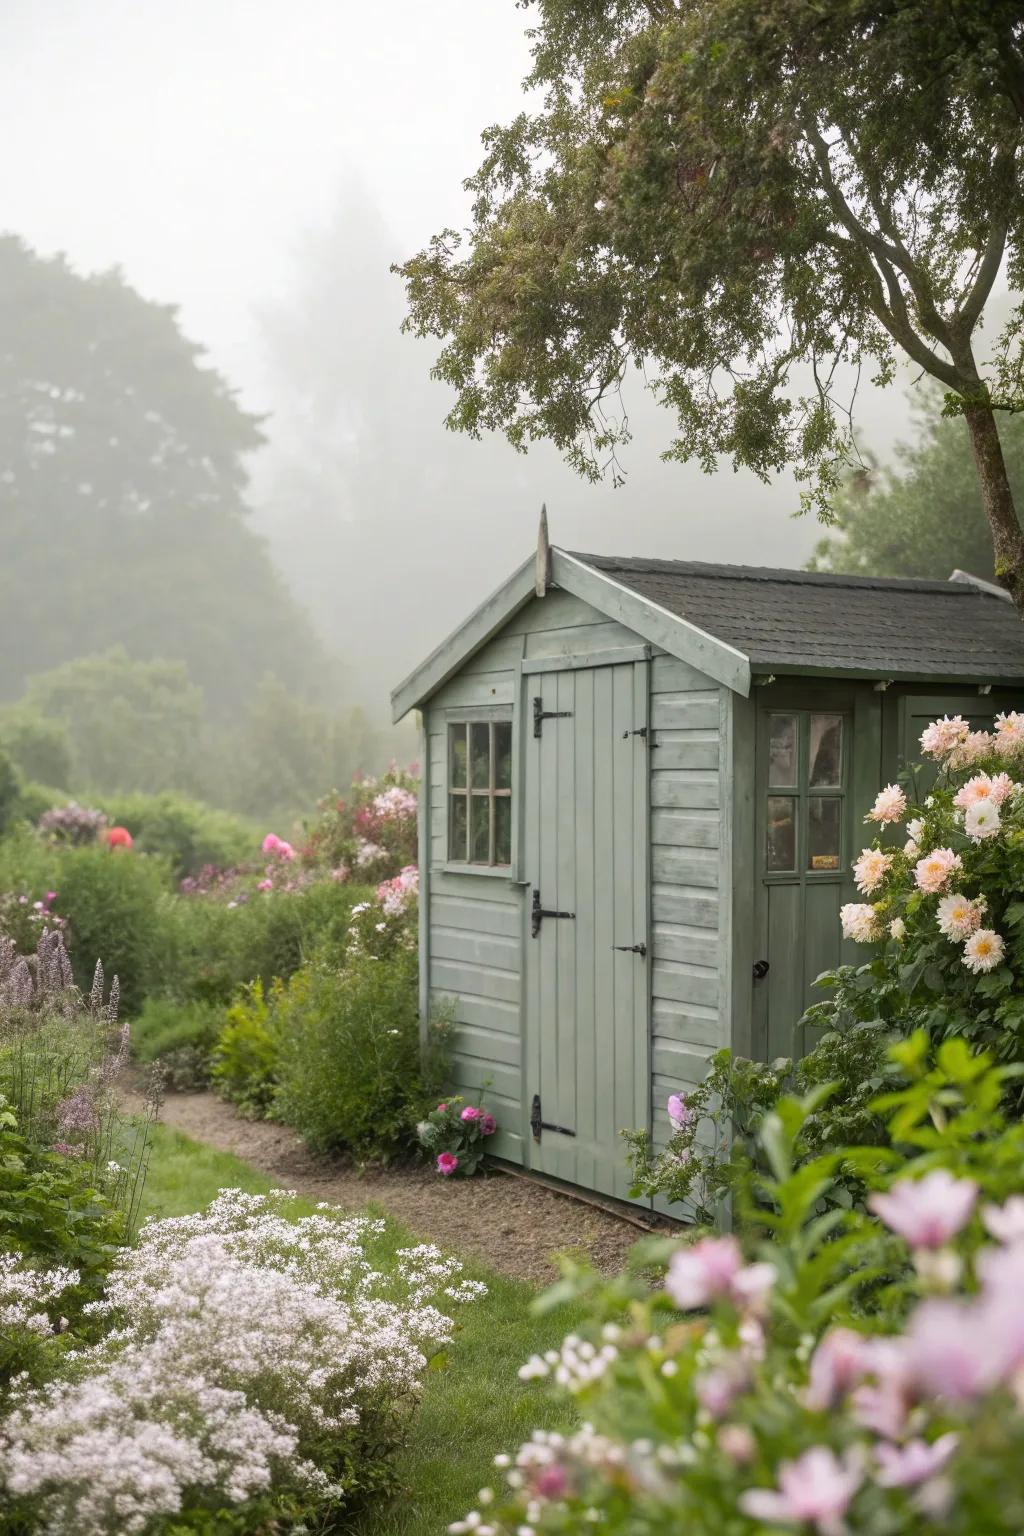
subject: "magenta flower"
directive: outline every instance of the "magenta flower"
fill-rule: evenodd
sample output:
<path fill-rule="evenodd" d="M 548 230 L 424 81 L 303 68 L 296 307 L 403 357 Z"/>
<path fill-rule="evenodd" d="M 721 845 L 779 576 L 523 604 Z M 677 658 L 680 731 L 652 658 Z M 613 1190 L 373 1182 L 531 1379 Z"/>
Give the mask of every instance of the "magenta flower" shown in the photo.
<path fill-rule="evenodd" d="M 461 1121 L 466 1122 L 471 1122 L 476 1121 L 482 1118 L 483 1112 L 480 1108 L 466 1105 L 461 1112 L 460 1117 Z"/>
<path fill-rule="evenodd" d="M 536 1475 L 533 1481 L 533 1487 L 536 1494 L 542 1498 L 552 1500 L 562 1498 L 568 1492 L 569 1482 L 567 1473 L 561 1466 L 550 1464 L 542 1468 Z"/>
<path fill-rule="evenodd" d="M 674 1130 L 679 1131 L 685 1128 L 690 1121 L 691 1115 L 684 1095 L 673 1094 L 668 1097 L 667 1104 L 667 1113 Z"/>
<path fill-rule="evenodd" d="M 779 1465 L 779 1490 L 753 1488 L 741 1494 L 739 1502 L 744 1512 L 753 1518 L 770 1522 L 796 1524 L 809 1521 L 822 1533 L 835 1532 L 862 1480 L 862 1474 L 846 1461 L 840 1461 L 828 1447 L 816 1446 L 806 1451 L 798 1459 Z"/>
<path fill-rule="evenodd" d="M 902 1446 L 880 1443 L 875 1450 L 879 1465 L 877 1481 L 881 1487 L 904 1487 L 917 1485 L 942 1471 L 955 1451 L 958 1441 L 957 1433 L 949 1432 L 930 1444 L 920 1439 L 912 1439 Z"/>
<path fill-rule="evenodd" d="M 453 1154 L 446 1152 L 439 1154 L 436 1160 L 437 1168 L 439 1173 L 444 1176 L 449 1176 L 454 1173 L 458 1166 L 458 1158 Z"/>
<path fill-rule="evenodd" d="M 486 1136 L 492 1135 L 496 1130 L 496 1121 L 493 1115 L 489 1113 L 484 1113 L 481 1117 L 479 1124 L 481 1135 Z"/>
<path fill-rule="evenodd" d="M 440 1103 L 437 1107 L 437 1112 L 442 1113 L 447 1111 L 447 1103 Z"/>
<path fill-rule="evenodd" d="M 273 890 L 273 881 L 269 878 L 265 878 L 257 883 L 257 890 L 262 891 Z"/>
<path fill-rule="evenodd" d="M 918 1180 L 904 1179 L 894 1184 L 887 1193 L 875 1193 L 868 1198 L 868 1205 L 889 1228 L 901 1236 L 914 1248 L 939 1248 L 962 1229 L 969 1219 L 978 1195 L 978 1186 L 972 1180 L 958 1179 L 945 1170 L 937 1169 Z"/>

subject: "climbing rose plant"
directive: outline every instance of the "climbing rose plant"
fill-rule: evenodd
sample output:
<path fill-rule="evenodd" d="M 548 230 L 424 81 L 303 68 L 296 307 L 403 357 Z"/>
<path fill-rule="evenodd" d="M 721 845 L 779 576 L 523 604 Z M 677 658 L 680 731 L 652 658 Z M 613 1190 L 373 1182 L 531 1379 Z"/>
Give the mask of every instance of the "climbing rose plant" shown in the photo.
<path fill-rule="evenodd" d="M 1024 717 L 1022 713 L 999 714 L 991 731 L 973 731 L 960 716 L 933 721 L 921 735 L 922 752 L 940 766 L 937 780 L 923 801 L 914 797 L 921 772 L 909 777 L 907 788 L 886 785 L 866 818 L 880 833 L 854 862 L 854 879 L 864 900 L 843 905 L 840 915 L 845 938 L 878 947 L 872 960 L 855 971 L 845 968 L 822 979 L 836 990 L 831 1002 L 811 1009 L 807 1022 L 828 1025 L 840 1010 L 856 1018 L 897 1021 L 904 1033 L 921 1024 L 935 1037 L 959 1033 L 995 1050 L 1003 1059 L 1024 1057 Z"/>

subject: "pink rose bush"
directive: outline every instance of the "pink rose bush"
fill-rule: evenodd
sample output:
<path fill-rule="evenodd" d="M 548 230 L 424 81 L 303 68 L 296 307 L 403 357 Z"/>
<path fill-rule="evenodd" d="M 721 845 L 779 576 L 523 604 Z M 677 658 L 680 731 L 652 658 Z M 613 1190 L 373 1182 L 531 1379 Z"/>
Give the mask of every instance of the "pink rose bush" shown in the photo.
<path fill-rule="evenodd" d="M 860 1019 L 888 1021 L 905 1033 L 920 1025 L 940 1033 L 958 1033 L 1016 1059 L 1024 1059 L 1024 713 L 999 713 L 991 731 L 972 731 L 961 717 L 945 717 L 930 724 L 921 736 L 922 753 L 938 766 L 938 775 L 927 794 L 919 789 L 920 770 L 908 780 L 909 793 L 891 784 L 881 792 L 865 820 L 882 828 L 881 840 L 862 851 L 852 868 L 863 901 L 844 904 L 839 914 L 845 939 L 878 948 L 857 973 L 847 968 L 823 979 L 835 988 L 834 1002 L 812 1005 L 805 1022 L 827 1027 Z"/>
<path fill-rule="evenodd" d="M 345 797 L 334 794 L 321 801 L 306 840 L 303 857 L 311 862 L 347 872 L 346 876 L 360 883 L 375 884 L 394 879 L 405 868 L 416 863 L 417 853 L 418 764 L 404 771 L 394 765 L 381 777 L 362 776 L 356 779 Z"/>
<path fill-rule="evenodd" d="M 91 1315 L 107 1329 L 99 1341 L 77 1351 L 72 1370 L 42 1388 L 21 1387 L 0 1427 L 0 1500 L 19 1528 L 111 1536 L 178 1527 L 217 1529 L 216 1510 L 233 1529 L 271 1529 L 278 1506 L 287 1525 L 337 1516 L 365 1489 L 378 1498 L 388 1482 L 387 1453 L 401 1439 L 431 1356 L 453 1336 L 452 1308 L 484 1295 L 484 1286 L 463 1278 L 460 1265 L 428 1244 L 399 1250 L 389 1269 L 376 1268 L 367 1252 L 385 1225 L 320 1205 L 315 1214 L 297 1219 L 293 1201 L 283 1190 L 266 1197 L 225 1189 L 204 1213 L 145 1224 L 136 1247 L 123 1250 Z M 0 1263 L 0 1323 L 5 1304 L 18 1306 L 32 1323 L 43 1303 L 77 1278 L 54 1270 L 27 1280 Z"/>
<path fill-rule="evenodd" d="M 616 1536 L 763 1536 L 770 1531 L 837 1536 L 1015 1536 L 1020 1530 L 1020 1468 L 1024 1445 L 1024 1126 L 993 1109 L 1007 1074 L 954 1041 L 932 1062 L 923 1035 L 907 1043 L 901 1061 L 908 1086 L 888 1101 L 909 1145 L 909 1163 L 887 1149 L 841 1148 L 810 1159 L 801 1153 L 816 1101 L 782 1099 L 763 1125 L 762 1154 L 770 1172 L 737 1191 L 734 1234 L 648 1240 L 638 1246 L 630 1273 L 603 1284 L 595 1274 L 568 1265 L 558 1294 L 572 1296 L 585 1318 L 557 1349 L 525 1361 L 520 1378 L 543 1381 L 574 1400 L 576 1428 L 567 1433 L 537 1430 L 525 1444 L 496 1455 L 493 1486 L 481 1490 L 478 1507 L 448 1527 L 453 1536 L 571 1536 L 594 1529 Z M 879 1182 L 866 1211 L 834 1206 L 823 1218 L 819 1202 L 849 1155 Z M 656 1262 L 666 1265 L 662 1287 L 652 1295 L 643 1272 Z"/>
<path fill-rule="evenodd" d="M 486 1144 L 497 1128 L 496 1119 L 480 1105 L 466 1104 L 460 1095 L 439 1103 L 417 1126 L 417 1138 L 420 1146 L 433 1160 L 438 1173 L 446 1177 L 454 1175 L 467 1178 L 477 1172 L 487 1149 Z"/>

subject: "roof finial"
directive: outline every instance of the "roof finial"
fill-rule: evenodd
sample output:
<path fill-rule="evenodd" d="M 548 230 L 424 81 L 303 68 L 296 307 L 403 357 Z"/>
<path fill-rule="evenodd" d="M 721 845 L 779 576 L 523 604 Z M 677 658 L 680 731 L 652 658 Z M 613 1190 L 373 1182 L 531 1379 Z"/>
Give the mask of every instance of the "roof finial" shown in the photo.
<path fill-rule="evenodd" d="M 546 509 L 546 504 L 542 504 L 539 524 L 536 563 L 535 589 L 537 597 L 544 597 L 550 584 L 551 574 L 551 554 L 548 533 L 548 523 Z"/>

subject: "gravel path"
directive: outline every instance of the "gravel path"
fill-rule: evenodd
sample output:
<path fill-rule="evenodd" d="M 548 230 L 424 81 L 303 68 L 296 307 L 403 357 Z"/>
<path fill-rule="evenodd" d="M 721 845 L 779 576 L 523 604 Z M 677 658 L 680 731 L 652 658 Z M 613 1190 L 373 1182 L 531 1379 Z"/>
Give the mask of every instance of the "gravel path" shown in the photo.
<path fill-rule="evenodd" d="M 372 1201 L 389 1211 L 422 1239 L 461 1254 L 477 1257 L 495 1270 L 536 1285 L 550 1282 L 558 1274 L 552 1255 L 568 1250 L 585 1255 L 605 1274 L 620 1270 L 629 1248 L 645 1234 L 635 1223 L 532 1181 L 497 1170 L 470 1180 L 446 1180 L 422 1167 L 359 1172 L 336 1161 L 313 1156 L 293 1131 L 273 1122 L 245 1120 L 221 1099 L 211 1093 L 169 1094 L 161 1110 L 161 1122 L 218 1149 L 235 1154 L 272 1179 L 308 1198 L 329 1201 L 351 1210 Z M 668 1230 L 651 1217 L 651 1230 Z"/>

